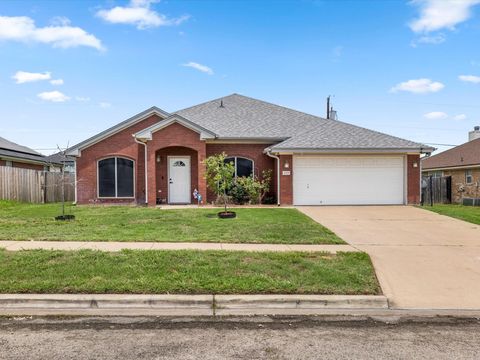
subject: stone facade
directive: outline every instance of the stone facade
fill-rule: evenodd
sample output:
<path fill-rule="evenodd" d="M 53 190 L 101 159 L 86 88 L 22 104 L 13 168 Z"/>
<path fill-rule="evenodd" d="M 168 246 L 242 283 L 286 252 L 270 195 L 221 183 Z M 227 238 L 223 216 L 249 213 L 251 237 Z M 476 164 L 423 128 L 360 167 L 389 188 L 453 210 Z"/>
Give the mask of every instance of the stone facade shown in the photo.
<path fill-rule="evenodd" d="M 469 184 L 466 183 L 466 169 L 448 170 L 443 170 L 443 176 L 452 176 L 452 202 L 457 203 L 461 203 L 463 198 L 480 198 L 480 167 L 470 169 L 473 177 L 473 182 Z"/>

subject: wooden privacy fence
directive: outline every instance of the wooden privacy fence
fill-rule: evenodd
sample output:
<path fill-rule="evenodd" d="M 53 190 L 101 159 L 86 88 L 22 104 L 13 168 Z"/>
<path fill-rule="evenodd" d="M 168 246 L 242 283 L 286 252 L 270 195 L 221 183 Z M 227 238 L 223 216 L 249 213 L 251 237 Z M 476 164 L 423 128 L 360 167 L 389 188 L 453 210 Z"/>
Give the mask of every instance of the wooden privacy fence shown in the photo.
<path fill-rule="evenodd" d="M 422 205 L 445 204 L 451 203 L 452 197 L 452 181 L 451 176 L 439 177 L 434 177 L 430 176 L 422 178 Z"/>
<path fill-rule="evenodd" d="M 46 203 L 62 201 L 62 190 L 65 194 L 65 201 L 74 201 L 75 185 L 75 178 L 74 174 L 66 173 L 65 174 L 52 172 L 47 172 L 28 169 L 0 166 L 0 200 L 13 200 L 22 202 L 39 203 Z"/>

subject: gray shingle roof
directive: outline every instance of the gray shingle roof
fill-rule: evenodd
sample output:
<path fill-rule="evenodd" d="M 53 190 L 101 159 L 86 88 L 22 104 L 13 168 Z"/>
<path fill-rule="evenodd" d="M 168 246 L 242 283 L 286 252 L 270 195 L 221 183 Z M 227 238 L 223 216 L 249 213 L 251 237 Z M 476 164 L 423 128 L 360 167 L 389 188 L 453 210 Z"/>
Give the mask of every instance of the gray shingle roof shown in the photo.
<path fill-rule="evenodd" d="M 425 145 L 367 129 L 335 120 L 329 120 L 277 105 L 236 94 L 232 94 L 223 98 L 214 100 L 181 110 L 176 113 L 213 132 L 220 138 L 270 138 L 279 140 L 284 140 L 271 148 L 275 150 L 284 149 L 320 149 L 419 149 L 434 150 Z"/>
<path fill-rule="evenodd" d="M 27 154 L 15 151 L 0 149 L 0 158 L 4 157 L 11 158 L 19 159 L 30 160 L 36 161 L 41 163 L 45 163 L 45 158 L 43 155 L 39 155 Z"/>
<path fill-rule="evenodd" d="M 44 156 L 34 150 L 27 147 L 10 141 L 2 137 L 0 137 L 0 149 L 2 149 L 14 151 L 29 154 L 33 154 L 39 156 Z"/>

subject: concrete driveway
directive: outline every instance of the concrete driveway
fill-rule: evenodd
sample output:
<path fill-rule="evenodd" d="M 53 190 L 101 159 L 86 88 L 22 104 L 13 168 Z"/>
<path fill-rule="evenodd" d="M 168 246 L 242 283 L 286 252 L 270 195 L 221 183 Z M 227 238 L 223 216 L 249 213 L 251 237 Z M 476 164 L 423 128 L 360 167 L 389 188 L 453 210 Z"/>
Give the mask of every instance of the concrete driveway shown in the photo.
<path fill-rule="evenodd" d="M 329 228 L 351 245 L 368 253 L 371 257 L 384 293 L 389 298 L 391 306 L 395 308 L 470 309 L 480 309 L 480 226 L 434 213 L 423 209 L 407 206 L 336 206 L 334 207 L 298 207 L 299 210 Z"/>

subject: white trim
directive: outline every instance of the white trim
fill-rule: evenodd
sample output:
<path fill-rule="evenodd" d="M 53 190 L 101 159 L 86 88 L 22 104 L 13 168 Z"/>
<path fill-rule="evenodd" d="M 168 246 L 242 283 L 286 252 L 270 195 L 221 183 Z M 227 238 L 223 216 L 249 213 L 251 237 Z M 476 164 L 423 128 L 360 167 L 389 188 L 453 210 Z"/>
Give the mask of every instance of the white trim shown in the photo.
<path fill-rule="evenodd" d="M 218 138 L 206 140 L 207 143 L 224 144 L 274 144 L 285 139 L 286 138 L 232 138 L 218 137 Z"/>
<path fill-rule="evenodd" d="M 404 160 L 404 170 L 403 168 L 404 178 L 403 180 L 404 184 L 404 205 L 407 205 L 408 203 L 408 170 L 409 172 L 408 165 L 408 155 L 405 155 L 403 156 Z M 421 180 L 420 183 L 421 185 Z"/>
<path fill-rule="evenodd" d="M 72 147 L 67 151 L 66 155 L 81 157 L 81 150 L 91 146 L 127 128 L 140 122 L 153 115 L 156 115 L 163 119 L 171 115 L 170 114 L 156 107 L 152 107 L 112 127 L 99 133 L 80 143 Z"/>
<path fill-rule="evenodd" d="M 347 154 L 397 154 L 421 154 L 422 152 L 418 149 L 399 148 L 399 149 L 378 148 L 366 149 L 324 149 L 310 149 L 306 148 L 300 149 L 277 148 L 273 147 L 269 149 L 272 153 L 276 154 L 285 155 L 314 155 Z"/>
<path fill-rule="evenodd" d="M 75 168 L 74 177 L 75 186 L 74 189 L 74 204 L 77 204 L 78 195 L 77 184 L 77 168 L 76 159 L 74 162 L 74 170 Z"/>
<path fill-rule="evenodd" d="M 215 134 L 207 129 L 204 128 L 178 115 L 175 114 L 153 125 L 134 134 L 137 139 L 152 140 L 152 135 L 156 132 L 175 123 L 177 123 L 191 130 L 200 134 L 200 140 L 215 139 Z"/>
<path fill-rule="evenodd" d="M 281 195 L 280 178 L 280 159 L 278 156 L 274 155 L 271 154 L 269 150 L 268 152 L 267 150 L 266 155 L 272 158 L 276 159 L 277 169 L 277 205 L 280 206 L 281 204 L 280 193 Z M 292 176 L 292 178 L 292 193 L 293 191 L 293 182 L 294 180 Z M 292 169 L 293 167 L 293 156 L 292 158 Z M 293 177 L 295 174 L 296 173 L 293 173 Z"/>
<path fill-rule="evenodd" d="M 189 163 L 188 180 L 189 197 L 189 201 L 187 204 L 191 204 L 191 197 L 190 193 L 191 187 L 191 168 L 192 170 L 191 156 L 189 155 L 168 155 L 167 158 L 167 180 L 168 204 L 184 204 L 182 203 L 172 203 L 170 200 L 170 194 L 171 196 L 170 187 L 170 159 L 173 158 L 183 159 L 187 158 L 189 159 Z"/>
<path fill-rule="evenodd" d="M 139 141 L 137 138 L 133 137 L 135 142 L 144 146 L 144 174 L 145 180 L 144 178 L 145 190 L 145 204 L 148 204 L 148 168 L 147 163 L 148 159 L 147 152 L 147 144 L 148 143 Z"/>
<path fill-rule="evenodd" d="M 96 194 L 98 199 L 136 199 L 136 161 L 128 157 L 124 156 L 116 155 L 108 156 L 101 158 L 97 160 L 97 194 Z M 100 161 L 112 158 L 116 159 L 115 160 L 115 196 L 113 197 L 100 196 L 99 191 L 99 170 L 98 166 Z M 133 196 L 131 197 L 126 196 L 118 197 L 117 168 L 117 158 L 125 159 L 133 162 Z"/>
<path fill-rule="evenodd" d="M 0 154 L 0 159 L 3 160 L 7 161 L 11 161 L 15 163 L 25 163 L 37 165 L 42 165 L 44 166 L 49 164 L 45 161 L 39 160 L 33 160 L 16 157 L 1 155 Z"/>
<path fill-rule="evenodd" d="M 423 167 L 422 172 L 441 171 L 458 170 L 469 169 L 473 169 L 480 168 L 480 164 L 476 164 L 478 165 L 466 165 L 462 166 L 446 167 L 428 168 L 424 168 Z"/>

